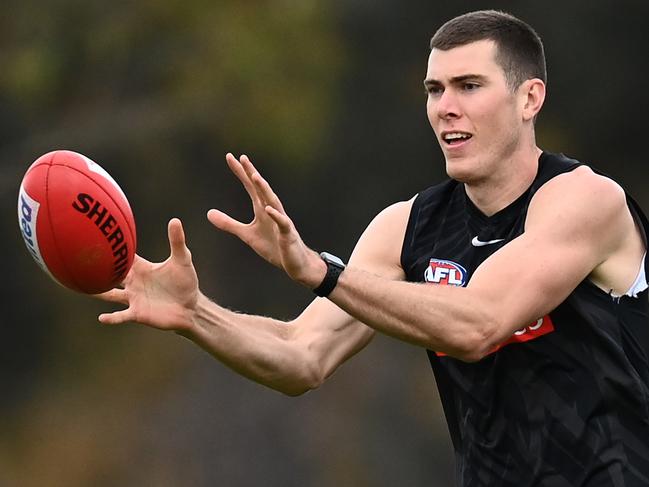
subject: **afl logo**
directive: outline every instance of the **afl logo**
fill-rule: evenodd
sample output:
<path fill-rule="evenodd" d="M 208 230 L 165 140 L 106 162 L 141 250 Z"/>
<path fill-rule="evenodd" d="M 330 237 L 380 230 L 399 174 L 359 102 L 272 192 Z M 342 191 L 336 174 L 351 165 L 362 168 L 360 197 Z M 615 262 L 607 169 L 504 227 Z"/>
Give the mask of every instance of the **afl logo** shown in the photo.
<path fill-rule="evenodd" d="M 431 259 L 424 273 L 425 282 L 448 285 L 459 286 L 463 286 L 466 284 L 467 272 L 462 266 L 452 261 L 435 259 Z"/>

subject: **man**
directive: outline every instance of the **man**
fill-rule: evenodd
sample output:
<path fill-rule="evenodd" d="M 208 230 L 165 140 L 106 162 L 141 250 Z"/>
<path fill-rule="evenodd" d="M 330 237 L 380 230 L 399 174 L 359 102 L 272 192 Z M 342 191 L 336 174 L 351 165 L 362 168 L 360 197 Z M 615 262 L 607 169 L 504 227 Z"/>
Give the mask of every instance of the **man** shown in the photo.
<path fill-rule="evenodd" d="M 250 195 L 256 217 L 245 225 L 214 209 L 207 214 L 212 225 L 233 234 L 296 281 L 320 295 L 291 323 L 230 312 L 202 295 L 179 219 L 169 222 L 170 259 L 157 265 L 138 257 L 122 288 L 108 292 L 103 298 L 128 305 L 125 310 L 100 315 L 100 322 L 111 324 L 134 321 L 185 335 L 238 373 L 288 394 L 299 394 L 318 386 L 342 363 L 365 346 L 377 331 L 428 349 L 456 452 L 458 485 L 466 486 L 634 486 L 649 485 L 649 311 L 646 276 L 646 218 L 615 182 L 570 159 L 542 151 L 535 144 L 534 123 L 545 99 L 545 61 L 541 40 L 527 24 L 502 12 L 482 11 L 459 16 L 443 25 L 432 39 L 426 80 L 428 118 L 443 150 L 450 179 L 380 212 L 361 236 L 346 268 L 330 255 L 321 256 L 305 246 L 277 196 L 246 156 L 226 155 L 226 162 Z"/>

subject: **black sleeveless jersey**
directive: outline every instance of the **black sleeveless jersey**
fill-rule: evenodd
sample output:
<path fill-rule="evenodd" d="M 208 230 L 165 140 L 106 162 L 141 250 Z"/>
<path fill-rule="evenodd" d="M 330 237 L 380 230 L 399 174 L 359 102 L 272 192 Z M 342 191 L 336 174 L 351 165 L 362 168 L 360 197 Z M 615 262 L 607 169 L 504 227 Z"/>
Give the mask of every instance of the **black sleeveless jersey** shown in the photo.
<path fill-rule="evenodd" d="M 457 484 L 463 487 L 501 486 L 576 487 L 649 486 L 649 303 L 646 289 L 635 296 L 613 297 L 585 279 L 551 314 L 531 323 L 521 323 L 521 329 L 480 361 L 469 363 L 428 350 L 455 451 Z M 528 206 L 536 191 L 551 178 L 574 169 L 582 163 L 546 152 L 540 156 L 537 176 L 527 191 L 512 204 L 489 218 L 480 212 L 466 195 L 463 184 L 449 180 L 421 192 L 414 200 L 405 236 L 401 259 L 408 281 L 466 286 L 477 267 L 493 253 L 523 232 Z M 646 236 L 649 231 L 647 220 L 633 200 L 628 198 L 629 207 Z"/>

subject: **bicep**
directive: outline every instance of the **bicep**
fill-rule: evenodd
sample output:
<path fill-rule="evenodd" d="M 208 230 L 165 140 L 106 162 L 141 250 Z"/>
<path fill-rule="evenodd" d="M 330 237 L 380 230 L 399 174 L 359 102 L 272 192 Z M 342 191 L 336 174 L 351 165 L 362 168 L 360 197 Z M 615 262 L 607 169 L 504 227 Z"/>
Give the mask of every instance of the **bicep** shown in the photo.
<path fill-rule="evenodd" d="M 543 237 L 534 236 L 526 233 L 511 242 L 484 262 L 475 272 L 467 288 L 480 294 L 482 303 L 490 310 L 489 316 L 496 317 L 492 339 L 495 345 L 508 338 L 514 331 L 523 327 L 546 315 L 560 304 L 589 273 L 593 262 L 577 245 L 550 241 Z"/>
<path fill-rule="evenodd" d="M 611 254 L 619 243 L 616 236 L 621 234 L 619 212 L 624 203 L 618 191 L 608 182 L 593 174 L 584 182 L 575 175 L 540 190 L 530 206 L 524 233 L 510 242 L 486 260 L 475 272 L 468 287 L 479 294 L 486 306 L 490 307 L 493 315 L 498 316 L 497 325 L 493 338 L 495 342 L 508 338 L 512 332 L 544 316 L 554 309 Z"/>

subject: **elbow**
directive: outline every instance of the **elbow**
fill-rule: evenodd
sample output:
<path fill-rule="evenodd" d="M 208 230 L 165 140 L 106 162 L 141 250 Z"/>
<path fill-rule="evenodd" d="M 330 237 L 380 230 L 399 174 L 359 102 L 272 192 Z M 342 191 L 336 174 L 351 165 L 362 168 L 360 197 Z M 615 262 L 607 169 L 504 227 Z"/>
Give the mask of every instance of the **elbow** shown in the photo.
<path fill-rule="evenodd" d="M 301 396 L 314 389 L 318 386 L 313 386 L 309 384 L 300 384 L 298 385 L 293 385 L 278 390 L 283 394 L 290 397 L 297 397 Z"/>
<path fill-rule="evenodd" d="M 481 360 L 487 355 L 479 345 L 480 344 L 473 345 L 467 341 L 456 346 L 447 354 L 461 361 L 468 363 L 473 363 L 477 362 Z"/>
<path fill-rule="evenodd" d="M 453 354 L 454 357 L 464 362 L 469 363 L 474 363 L 478 362 L 484 358 L 488 353 L 479 348 L 466 348 L 458 351 Z"/>
<path fill-rule="evenodd" d="M 294 383 L 277 388 L 278 391 L 287 396 L 292 397 L 298 397 L 318 388 L 322 384 L 315 382 L 301 382 L 297 383 Z"/>
<path fill-rule="evenodd" d="M 284 381 L 276 390 L 288 396 L 295 397 L 303 395 L 308 392 L 319 388 L 324 382 L 326 378 L 319 364 L 311 360 L 303 360 L 288 380 Z"/>
<path fill-rule="evenodd" d="M 298 397 L 318 388 L 322 383 L 322 381 L 312 380 L 300 380 L 296 381 L 292 381 L 290 384 L 286 384 L 279 388 L 278 387 L 279 392 L 287 396 L 294 397 Z"/>
<path fill-rule="evenodd" d="M 494 316 L 483 315 L 479 321 L 469 324 L 460 335 L 452 346 L 451 356 L 468 363 L 474 363 L 481 360 L 495 350 L 498 343 L 497 336 L 497 332 L 501 327 L 498 319 Z"/>

